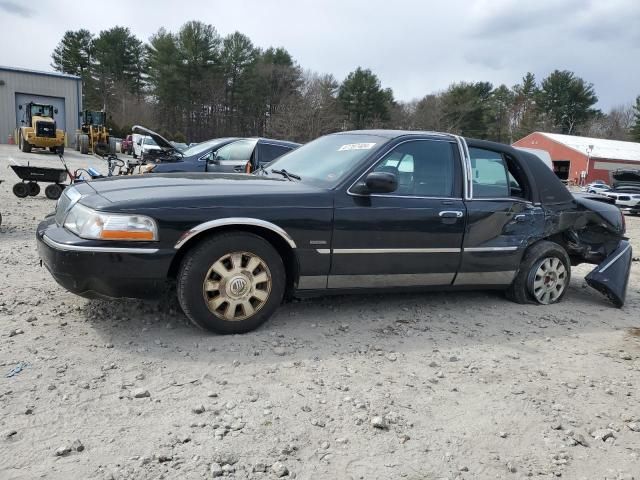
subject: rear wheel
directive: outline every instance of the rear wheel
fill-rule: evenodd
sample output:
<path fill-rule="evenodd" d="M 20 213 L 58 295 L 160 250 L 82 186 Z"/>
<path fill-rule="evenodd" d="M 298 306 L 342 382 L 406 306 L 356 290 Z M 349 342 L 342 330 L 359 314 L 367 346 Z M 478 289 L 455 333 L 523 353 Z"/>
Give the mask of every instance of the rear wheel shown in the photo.
<path fill-rule="evenodd" d="M 272 245 L 263 238 L 253 234 L 239 232 L 216 235 L 205 240 L 188 253 L 183 260 L 178 276 L 177 291 L 180 304 L 187 317 L 198 326 L 219 333 L 227 334 L 247 332 L 256 328 L 270 318 L 281 303 L 285 291 L 286 275 L 282 259 Z"/>
<path fill-rule="evenodd" d="M 29 192 L 29 188 L 26 183 L 21 182 L 17 183 L 13 186 L 13 194 L 20 198 L 24 198 L 28 196 Z"/>
<path fill-rule="evenodd" d="M 528 249 L 523 258 L 517 276 L 507 291 L 507 296 L 512 300 L 518 303 L 526 303 L 549 304 L 556 303 L 562 299 L 566 292 L 570 282 L 571 272 L 570 262 L 567 254 L 563 247 L 551 241 L 542 241 L 535 244 Z"/>
<path fill-rule="evenodd" d="M 20 136 L 20 147 L 21 151 L 27 153 L 31 152 L 31 145 L 26 141 L 22 135 L 21 133 Z"/>
<path fill-rule="evenodd" d="M 89 139 L 88 135 L 84 134 L 83 134 L 81 135 L 80 136 L 80 152 L 83 154 L 88 154 L 89 152 Z"/>
<path fill-rule="evenodd" d="M 40 192 L 40 186 L 35 182 L 30 182 L 27 184 L 28 188 L 28 195 L 31 196 L 37 196 Z"/>
<path fill-rule="evenodd" d="M 49 184 L 45 189 L 45 196 L 49 199 L 53 200 L 57 200 L 60 196 L 64 188 L 57 184 Z"/>

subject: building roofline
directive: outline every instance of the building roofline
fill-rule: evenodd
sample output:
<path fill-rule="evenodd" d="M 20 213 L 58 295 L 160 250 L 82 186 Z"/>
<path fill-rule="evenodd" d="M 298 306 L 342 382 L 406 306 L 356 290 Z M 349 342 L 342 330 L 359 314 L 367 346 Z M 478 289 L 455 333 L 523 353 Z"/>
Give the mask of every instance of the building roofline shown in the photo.
<path fill-rule="evenodd" d="M 50 72 L 34 70 L 24 68 L 16 67 L 12 67 L 4 66 L 0 65 L 0 71 L 5 71 L 21 73 L 43 76 L 48 76 L 67 79 L 72 80 L 80 81 L 81 77 L 74 75 L 67 74 L 58 72 Z"/>

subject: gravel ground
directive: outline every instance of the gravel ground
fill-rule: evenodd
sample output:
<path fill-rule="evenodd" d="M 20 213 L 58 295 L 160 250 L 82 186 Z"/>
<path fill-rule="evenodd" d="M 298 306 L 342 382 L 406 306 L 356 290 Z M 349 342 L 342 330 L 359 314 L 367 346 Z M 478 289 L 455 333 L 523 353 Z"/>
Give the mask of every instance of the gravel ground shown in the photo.
<path fill-rule="evenodd" d="M 257 478 L 344 479 L 527 478 L 640 479 L 640 269 L 634 261 L 626 306 L 619 311 L 583 283 L 590 266 L 576 267 L 570 289 L 561 305 L 535 307 L 514 304 L 492 292 L 438 293 L 320 298 L 287 304 L 259 331 L 239 336 L 215 336 L 190 326 L 171 299 L 158 303 L 134 301 L 88 301 L 65 292 L 39 264 L 34 237 L 35 224 L 55 206 L 43 196 L 18 200 L 10 191 L 16 177 L 6 167 L 8 157 L 38 165 L 59 164 L 54 154 L 20 154 L 16 147 L 0 146 L 0 211 L 4 217 L 0 232 L 0 479 L 56 478 L 145 479 Z M 640 252 L 640 217 L 626 217 L 635 252 Z M 67 155 L 71 167 L 102 162 L 70 151 Z M 23 369 L 11 377 L 5 375 L 18 365 Z"/>

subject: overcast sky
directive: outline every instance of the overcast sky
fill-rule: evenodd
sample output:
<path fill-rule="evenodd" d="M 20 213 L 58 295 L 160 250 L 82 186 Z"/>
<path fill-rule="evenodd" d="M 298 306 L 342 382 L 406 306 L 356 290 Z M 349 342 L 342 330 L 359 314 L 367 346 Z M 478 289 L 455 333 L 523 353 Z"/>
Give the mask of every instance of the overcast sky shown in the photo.
<path fill-rule="evenodd" d="M 185 21 L 195 19 L 211 23 L 222 36 L 237 30 L 248 35 L 258 47 L 284 46 L 303 68 L 334 74 L 340 81 L 357 66 L 369 68 L 379 76 L 384 86 L 392 88 L 397 99 L 408 100 L 444 89 L 453 81 L 488 81 L 513 85 L 529 70 L 540 80 L 555 69 L 568 69 L 594 84 L 602 109 L 633 102 L 640 90 L 640 0 L 519 0 L 448 0 L 444 1 L 400 0 L 160 0 L 91 2 L 66 0 L 34 0 L 30 1 L 0 0 L 0 65 L 51 71 L 50 54 L 66 30 L 86 28 L 95 33 L 116 25 L 126 26 L 144 42 L 162 26 L 176 32 Z"/>

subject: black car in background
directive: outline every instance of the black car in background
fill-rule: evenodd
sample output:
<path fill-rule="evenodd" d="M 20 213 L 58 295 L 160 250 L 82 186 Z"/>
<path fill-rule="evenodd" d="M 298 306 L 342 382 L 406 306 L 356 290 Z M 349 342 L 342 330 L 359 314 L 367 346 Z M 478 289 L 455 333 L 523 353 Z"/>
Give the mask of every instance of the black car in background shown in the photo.
<path fill-rule="evenodd" d="M 212 172 L 245 173 L 251 172 L 300 146 L 298 143 L 272 139 L 260 138 L 220 138 L 202 142 L 184 150 L 177 149 L 174 144 L 155 132 L 139 126 L 135 126 L 132 131 L 152 137 L 162 150 L 143 157 L 146 164 L 142 169 L 142 173 L 200 172 Z"/>
<path fill-rule="evenodd" d="M 340 292 L 423 289 L 500 289 L 518 303 L 552 304 L 562 299 L 568 288 L 573 264 L 589 263 L 598 265 L 586 278 L 588 284 L 607 295 L 617 307 L 624 303 L 632 250 L 625 236 L 624 217 L 616 206 L 586 197 L 574 197 L 539 157 L 502 144 L 431 132 L 355 131 L 324 136 L 291 152 L 253 174 L 161 174 L 99 180 L 67 187 L 53 215 L 43 221 L 37 228 L 38 250 L 44 264 L 63 287 L 82 296 L 139 297 L 162 295 L 166 283 L 175 281 L 179 302 L 188 318 L 201 327 L 226 334 L 250 331 L 268 319 L 286 297 Z"/>

